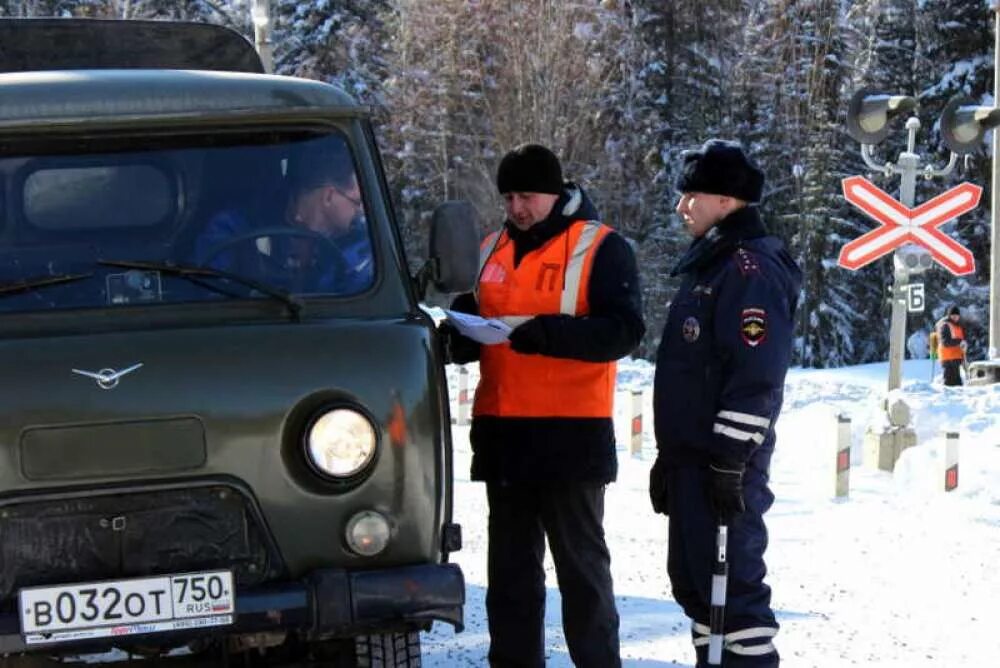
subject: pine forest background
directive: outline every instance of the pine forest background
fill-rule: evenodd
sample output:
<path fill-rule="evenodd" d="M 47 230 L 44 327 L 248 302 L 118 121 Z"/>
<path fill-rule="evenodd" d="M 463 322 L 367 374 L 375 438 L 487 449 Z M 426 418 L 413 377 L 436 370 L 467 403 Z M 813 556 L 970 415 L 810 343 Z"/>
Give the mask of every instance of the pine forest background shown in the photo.
<path fill-rule="evenodd" d="M 898 178 L 869 173 L 845 130 L 846 105 L 853 91 L 865 85 L 917 97 L 922 127 L 917 136 L 917 153 L 940 167 L 948 161 L 936 124 L 946 101 L 958 92 L 992 106 L 993 60 L 992 12 L 986 0 L 272 0 L 276 71 L 334 82 L 377 109 L 378 131 L 412 267 L 423 261 L 430 211 L 444 199 L 466 198 L 476 204 L 484 232 L 502 222 L 502 208 L 492 180 L 500 157 L 519 142 L 536 141 L 551 146 L 563 160 L 565 174 L 586 186 L 606 221 L 634 243 L 642 277 L 648 333 L 638 354 L 652 358 L 676 281 L 668 273 L 689 242 L 673 212 L 678 154 L 714 136 L 741 140 L 765 169 L 768 179 L 762 211 L 770 228 L 785 240 L 805 273 L 795 353 L 798 364 L 826 367 L 886 359 L 888 346 L 886 286 L 891 279 L 890 260 L 882 259 L 855 273 L 835 266 L 841 246 L 873 225 L 843 201 L 839 183 L 845 175 L 866 174 L 889 193 L 898 194 Z M 983 358 L 988 318 L 989 192 L 978 209 L 945 229 L 976 254 L 977 274 L 958 279 L 937 268 L 924 278 L 930 310 L 909 317 L 908 331 L 927 330 L 951 302 L 964 307 L 972 359 Z M 253 39 L 248 0 L 0 0 L 0 16 L 80 16 L 208 21 L 231 26 Z M 991 163 L 985 146 L 949 178 L 918 182 L 917 203 L 965 179 L 989 188 Z M 899 121 L 877 157 L 894 161 L 906 141 Z"/>

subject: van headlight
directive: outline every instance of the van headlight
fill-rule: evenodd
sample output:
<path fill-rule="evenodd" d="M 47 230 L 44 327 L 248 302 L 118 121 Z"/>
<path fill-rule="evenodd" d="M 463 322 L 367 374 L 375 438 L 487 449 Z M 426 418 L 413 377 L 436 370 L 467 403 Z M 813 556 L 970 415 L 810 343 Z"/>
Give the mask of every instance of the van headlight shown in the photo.
<path fill-rule="evenodd" d="M 376 431 L 370 420 L 363 414 L 348 408 L 336 408 L 321 415 L 312 422 L 305 435 L 305 449 L 309 461 L 320 473 L 336 478 L 349 478 L 359 473 L 373 460 L 376 451 L 377 441 Z"/>
<path fill-rule="evenodd" d="M 382 552 L 388 544 L 391 534 L 391 528 L 388 520 L 384 515 L 372 510 L 366 510 L 355 514 L 348 521 L 345 532 L 346 541 L 351 550 L 362 556 L 374 556 Z"/>

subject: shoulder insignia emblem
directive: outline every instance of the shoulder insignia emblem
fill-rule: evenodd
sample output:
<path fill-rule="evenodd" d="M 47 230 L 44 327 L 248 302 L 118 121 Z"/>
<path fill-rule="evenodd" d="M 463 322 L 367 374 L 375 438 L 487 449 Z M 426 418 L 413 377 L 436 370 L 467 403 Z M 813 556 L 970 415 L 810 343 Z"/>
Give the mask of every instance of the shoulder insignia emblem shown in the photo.
<path fill-rule="evenodd" d="M 700 335 L 700 324 L 697 318 L 690 316 L 684 321 L 682 328 L 682 335 L 684 340 L 689 343 L 696 342 Z"/>
<path fill-rule="evenodd" d="M 767 318 L 765 309 L 754 307 L 743 309 L 740 318 L 740 334 L 745 344 L 750 347 L 755 348 L 765 341 L 766 338 Z"/>
<path fill-rule="evenodd" d="M 733 258 L 742 275 L 746 276 L 752 274 L 760 273 L 760 267 L 757 259 L 755 255 L 744 248 L 739 248 L 734 254 Z"/>

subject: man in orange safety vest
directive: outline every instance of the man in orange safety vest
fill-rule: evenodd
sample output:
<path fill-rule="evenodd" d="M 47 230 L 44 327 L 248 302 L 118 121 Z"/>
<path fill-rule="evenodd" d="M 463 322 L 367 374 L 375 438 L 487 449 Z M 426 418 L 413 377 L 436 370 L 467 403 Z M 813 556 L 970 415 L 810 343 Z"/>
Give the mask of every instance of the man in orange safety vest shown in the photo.
<path fill-rule="evenodd" d="M 603 525 L 605 486 L 616 478 L 617 462 L 612 418 L 616 360 L 632 352 L 644 334 L 636 259 L 626 239 L 598 220 L 598 213 L 580 186 L 564 181 L 559 160 L 547 147 L 529 143 L 512 150 L 501 160 L 496 178 L 507 216 L 502 228 L 487 236 L 481 247 L 479 279 L 475 291 L 458 297 L 451 308 L 516 325 L 506 340 L 493 344 L 477 343 L 442 324 L 452 362 L 480 361 L 480 380 L 475 396 L 470 439 L 473 450 L 472 479 L 486 481 L 489 508 L 487 613 L 490 636 L 489 663 L 495 667 L 541 668 L 545 665 L 544 612 L 546 597 L 544 563 L 546 538 L 551 549 L 562 601 L 563 626 L 571 660 L 580 668 L 614 668 L 621 665 L 617 614 Z"/>
<path fill-rule="evenodd" d="M 938 356 L 941 362 L 945 386 L 959 386 L 963 384 L 960 370 L 965 360 L 967 345 L 961 319 L 960 309 L 956 304 L 948 309 L 946 316 L 939 321 L 936 327 L 938 343 Z"/>

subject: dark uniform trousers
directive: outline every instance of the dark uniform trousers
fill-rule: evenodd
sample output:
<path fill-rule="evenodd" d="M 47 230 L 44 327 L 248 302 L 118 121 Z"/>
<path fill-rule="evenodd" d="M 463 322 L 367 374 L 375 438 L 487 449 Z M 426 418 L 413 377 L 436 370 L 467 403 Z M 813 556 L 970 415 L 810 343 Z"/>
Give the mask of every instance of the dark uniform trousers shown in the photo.
<path fill-rule="evenodd" d="M 959 386 L 963 385 L 960 371 L 962 363 L 962 360 L 948 360 L 941 362 L 943 373 L 943 384 L 946 386 Z"/>
<path fill-rule="evenodd" d="M 615 668 L 621 665 L 619 654 L 619 618 L 615 606 L 610 568 L 610 557 L 602 528 L 605 484 L 569 483 L 545 485 L 488 483 L 489 519 L 488 584 L 486 602 L 491 640 L 489 664 L 496 668 L 536 668 L 544 666 L 544 632 L 545 588 L 543 564 L 546 535 L 551 549 L 561 595 L 563 625 L 571 659 L 578 668 Z"/>
<path fill-rule="evenodd" d="M 766 571 L 763 555 L 767 545 L 767 531 L 762 517 L 772 504 L 775 497 L 767 487 L 766 462 L 755 461 L 764 458 L 752 457 L 744 477 L 744 497 L 747 509 L 729 524 L 727 547 L 729 572 L 725 610 L 725 639 L 722 665 L 726 668 L 773 668 L 779 666 L 779 656 L 770 641 L 778 626 L 770 607 L 771 589 L 763 582 Z M 668 562 L 667 566 L 675 599 L 694 622 L 693 633 L 699 668 L 706 666 L 713 566 L 715 562 L 717 522 L 710 509 L 707 492 L 708 474 L 705 466 L 690 465 L 672 469 L 668 482 L 669 507 Z"/>

